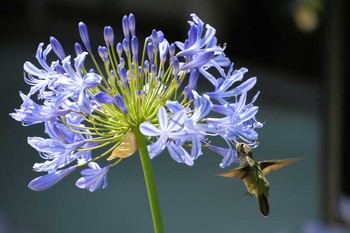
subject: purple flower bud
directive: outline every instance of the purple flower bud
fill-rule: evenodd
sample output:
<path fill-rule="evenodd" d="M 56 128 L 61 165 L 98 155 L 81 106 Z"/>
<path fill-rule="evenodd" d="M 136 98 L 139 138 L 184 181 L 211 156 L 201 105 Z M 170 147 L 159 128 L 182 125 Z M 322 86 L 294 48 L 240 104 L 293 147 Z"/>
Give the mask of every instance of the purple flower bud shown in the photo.
<path fill-rule="evenodd" d="M 161 63 L 164 64 L 165 61 L 169 50 L 169 44 L 167 40 L 165 39 L 164 38 L 163 43 L 162 41 L 159 45 L 159 51 Z"/>
<path fill-rule="evenodd" d="M 114 44 L 114 33 L 112 27 L 108 26 L 107 25 L 104 29 L 104 36 L 105 42 L 107 46 L 113 46 Z"/>
<path fill-rule="evenodd" d="M 127 73 L 125 68 L 124 67 L 120 67 L 119 71 L 119 75 L 121 79 L 124 86 L 125 87 L 127 86 L 128 82 L 127 77 Z"/>
<path fill-rule="evenodd" d="M 141 98 L 143 97 L 144 93 L 143 91 L 139 90 L 137 90 L 136 93 L 137 96 Z"/>
<path fill-rule="evenodd" d="M 120 59 L 122 57 L 123 47 L 121 43 L 118 43 L 116 47 L 117 52 Z"/>
<path fill-rule="evenodd" d="M 154 62 L 154 47 L 152 43 L 148 43 L 147 46 L 147 53 L 149 60 L 150 64 L 153 64 Z"/>
<path fill-rule="evenodd" d="M 178 77 L 179 69 L 179 62 L 177 58 L 175 57 L 173 60 L 172 64 L 173 68 L 173 73 L 176 79 Z"/>
<path fill-rule="evenodd" d="M 122 96 L 119 94 L 118 94 L 114 96 L 114 102 L 117 107 L 126 114 L 128 113 L 125 103 Z"/>
<path fill-rule="evenodd" d="M 88 30 L 86 26 L 83 22 L 80 22 L 78 26 L 79 31 L 80 35 L 81 38 L 87 50 L 88 51 L 90 52 L 91 51 L 91 47 L 89 39 Z"/>
<path fill-rule="evenodd" d="M 149 68 L 150 64 L 149 64 L 148 60 L 145 60 L 143 68 L 144 72 L 147 73 L 149 72 Z"/>
<path fill-rule="evenodd" d="M 57 39 L 51 36 L 50 39 L 50 43 L 52 47 L 53 50 L 58 57 L 62 60 L 67 57 L 66 56 L 66 55 L 61 45 Z"/>
<path fill-rule="evenodd" d="M 101 58 L 104 62 L 109 62 L 108 54 L 108 50 L 107 48 L 103 46 L 99 46 L 98 48 L 98 52 Z"/>
<path fill-rule="evenodd" d="M 95 93 L 94 98 L 95 100 L 100 103 L 105 104 L 113 103 L 114 101 L 114 100 L 111 96 L 104 92 L 100 92 L 96 94 Z"/>
<path fill-rule="evenodd" d="M 132 54 L 136 57 L 138 57 L 138 41 L 137 37 L 133 36 L 131 40 L 131 48 Z"/>
<path fill-rule="evenodd" d="M 155 45 L 157 45 L 158 37 L 157 31 L 153 29 L 152 31 L 152 35 L 151 36 L 153 45 L 157 46 Z"/>
<path fill-rule="evenodd" d="M 125 52 L 126 56 L 130 56 L 130 43 L 128 39 L 124 39 L 122 43 L 123 49 Z"/>
<path fill-rule="evenodd" d="M 75 52 L 77 56 L 83 53 L 83 49 L 81 45 L 80 44 L 76 42 L 74 46 Z"/>
<path fill-rule="evenodd" d="M 169 54 L 171 59 L 175 54 L 175 48 L 176 50 L 175 45 L 174 43 L 173 43 L 169 45 Z"/>
<path fill-rule="evenodd" d="M 155 77 L 157 72 L 157 67 L 156 66 L 152 64 L 151 67 L 150 71 L 151 69 L 151 73 L 152 77 Z"/>
<path fill-rule="evenodd" d="M 135 28 L 136 30 L 136 23 L 135 18 L 133 14 L 130 14 L 128 19 L 129 23 L 129 28 L 132 36 L 135 36 L 136 35 L 135 30 L 136 32 Z"/>
<path fill-rule="evenodd" d="M 129 21 L 127 16 L 125 15 L 122 20 L 122 27 L 125 38 L 125 39 L 129 40 L 130 34 L 129 25 Z"/>

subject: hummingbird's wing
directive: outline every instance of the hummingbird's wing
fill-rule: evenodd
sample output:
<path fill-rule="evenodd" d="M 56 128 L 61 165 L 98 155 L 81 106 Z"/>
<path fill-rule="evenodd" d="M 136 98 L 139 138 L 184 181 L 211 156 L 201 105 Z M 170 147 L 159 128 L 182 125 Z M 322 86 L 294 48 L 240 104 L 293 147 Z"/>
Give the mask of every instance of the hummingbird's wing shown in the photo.
<path fill-rule="evenodd" d="M 301 158 L 293 158 L 293 159 L 275 160 L 267 160 L 258 162 L 258 164 L 260 168 L 264 175 L 266 175 L 274 171 L 282 168 L 286 166 L 299 161 L 303 159 Z"/>
<path fill-rule="evenodd" d="M 243 167 L 239 167 L 234 169 L 227 172 L 216 174 L 219 176 L 231 178 L 237 178 L 242 180 L 247 176 L 247 172 L 248 172 L 250 167 L 249 166 L 245 166 Z"/>

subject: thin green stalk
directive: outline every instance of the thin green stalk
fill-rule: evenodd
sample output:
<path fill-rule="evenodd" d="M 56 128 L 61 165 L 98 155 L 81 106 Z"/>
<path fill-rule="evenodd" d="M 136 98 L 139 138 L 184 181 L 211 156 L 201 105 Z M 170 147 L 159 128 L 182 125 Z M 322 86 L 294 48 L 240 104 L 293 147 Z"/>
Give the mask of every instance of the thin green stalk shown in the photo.
<path fill-rule="evenodd" d="M 152 217 L 154 228 L 155 233 L 164 233 L 164 229 L 158 197 L 155 180 L 154 178 L 151 161 L 148 153 L 145 136 L 141 133 L 138 126 L 133 130 L 135 135 L 137 143 L 143 169 L 145 181 L 147 189 L 148 196 Z"/>

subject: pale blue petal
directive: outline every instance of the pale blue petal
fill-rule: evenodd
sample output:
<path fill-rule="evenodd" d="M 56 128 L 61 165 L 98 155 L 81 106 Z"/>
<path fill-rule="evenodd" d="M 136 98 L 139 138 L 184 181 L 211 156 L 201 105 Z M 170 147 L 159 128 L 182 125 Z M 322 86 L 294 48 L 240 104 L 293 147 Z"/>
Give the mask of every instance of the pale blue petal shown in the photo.
<path fill-rule="evenodd" d="M 167 128 L 168 122 L 168 117 L 165 109 L 162 105 L 159 109 L 158 115 L 158 119 L 160 127 L 161 130 L 165 130 Z"/>
<path fill-rule="evenodd" d="M 141 133 L 147 136 L 159 136 L 160 134 L 160 130 L 151 123 L 149 122 L 145 122 L 140 124 L 140 129 Z"/>
<path fill-rule="evenodd" d="M 32 75 L 39 76 L 43 75 L 44 73 L 44 71 L 38 68 L 30 62 L 26 61 L 28 62 L 25 62 L 23 67 L 26 72 Z"/>
<path fill-rule="evenodd" d="M 77 166 L 73 166 L 71 167 L 54 172 L 36 178 L 29 183 L 28 187 L 33 190 L 36 191 L 42 191 L 47 189 L 51 187 L 57 183 L 72 172 L 77 168 Z"/>
<path fill-rule="evenodd" d="M 259 108 L 256 106 L 254 106 L 246 110 L 238 115 L 238 120 L 237 120 L 239 123 L 247 121 L 252 118 L 255 117 L 256 113 L 257 113 Z"/>
<path fill-rule="evenodd" d="M 169 132 L 176 131 L 183 127 L 183 125 L 186 119 L 186 116 L 185 111 L 178 111 L 171 116 L 169 120 L 169 124 L 165 131 Z"/>
<path fill-rule="evenodd" d="M 148 145 L 148 150 L 150 158 L 152 159 L 161 153 L 165 148 L 165 144 L 164 144 L 162 139 L 160 137 L 156 142 L 150 145 Z"/>
<path fill-rule="evenodd" d="M 193 166 L 194 163 L 193 160 L 186 150 L 183 147 L 175 145 L 173 142 L 169 142 L 168 144 L 167 142 L 167 148 L 171 157 L 177 162 L 180 163 L 184 163 L 190 166 Z"/>
<path fill-rule="evenodd" d="M 191 139 L 192 144 L 191 153 L 191 158 L 192 156 L 193 160 L 196 160 L 201 154 L 202 156 L 202 149 L 201 151 L 202 144 L 200 139 L 201 138 L 197 136 L 193 136 Z"/>
<path fill-rule="evenodd" d="M 208 95 L 204 94 L 203 97 L 199 95 L 198 94 L 197 92 L 193 91 L 192 90 L 195 101 L 194 105 L 195 105 L 194 113 L 191 117 L 191 118 L 194 122 L 198 122 L 199 121 L 207 115 L 211 110 L 213 106 L 212 102 L 210 100 Z"/>
<path fill-rule="evenodd" d="M 81 92 L 80 92 L 78 96 L 77 103 L 79 107 L 80 111 L 86 114 L 90 114 L 93 111 L 90 98 L 89 97 L 87 92 L 83 91 Z"/>
<path fill-rule="evenodd" d="M 179 111 L 181 111 L 185 109 L 178 101 L 172 101 L 168 100 L 166 103 L 167 108 L 174 114 L 175 113 Z"/>
<path fill-rule="evenodd" d="M 212 59 L 214 55 L 214 52 L 212 51 L 206 51 L 197 56 L 191 61 L 188 63 L 179 68 L 182 70 L 194 69 L 194 68 L 198 67 L 198 68 L 202 66 Z"/>

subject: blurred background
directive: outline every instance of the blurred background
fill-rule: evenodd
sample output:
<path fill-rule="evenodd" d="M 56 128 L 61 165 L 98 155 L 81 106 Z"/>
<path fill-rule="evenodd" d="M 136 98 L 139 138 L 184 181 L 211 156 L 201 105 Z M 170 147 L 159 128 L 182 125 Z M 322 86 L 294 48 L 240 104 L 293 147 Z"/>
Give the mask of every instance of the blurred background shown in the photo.
<path fill-rule="evenodd" d="M 34 163 L 39 161 L 38 153 L 26 143 L 28 136 L 45 136 L 41 125 L 23 127 L 7 115 L 21 105 L 19 90 L 27 93 L 29 89 L 23 79 L 23 63 L 28 60 L 35 62 L 36 48 L 40 42 L 49 43 L 49 37 L 54 36 L 60 41 L 67 53 L 74 54 L 73 43 L 80 40 L 77 25 L 81 20 L 87 24 L 94 49 L 103 43 L 103 27 L 109 25 L 113 27 L 116 35 L 122 38 L 121 21 L 123 15 L 133 13 L 136 17 L 138 38 L 143 38 L 149 35 L 152 29 L 162 30 L 169 41 L 184 40 L 187 36 L 189 13 L 195 13 L 205 22 L 216 28 L 218 41 L 227 44 L 226 54 L 235 62 L 235 68 L 246 67 L 250 70 L 246 77 L 258 76 L 258 82 L 253 91 L 262 91 L 256 103 L 259 107 L 258 119 L 266 124 L 259 130 L 260 146 L 254 150 L 255 160 L 295 157 L 305 157 L 304 161 L 269 175 L 271 190 L 271 214 L 265 219 L 259 212 L 255 197 L 243 196 L 246 191 L 242 182 L 215 176 L 221 170 L 219 166 L 221 158 L 208 151 L 191 167 L 175 163 L 166 153 L 152 161 L 160 198 L 166 232 L 171 233 L 199 232 L 203 233 L 216 232 L 277 233 L 326 232 L 310 230 L 310 223 L 326 228 L 336 226 L 345 227 L 348 220 L 341 213 L 340 197 L 350 195 L 348 160 L 345 151 L 345 132 L 349 127 L 345 110 L 349 105 L 345 97 L 349 81 L 349 19 L 345 16 L 350 4 L 344 0 L 333 1 L 311 0 L 267 0 L 263 1 L 229 0 L 152 0 L 78 0 L 72 1 L 30 0 L 2 0 L 0 6 L 1 22 L 0 52 L 1 88 L 0 96 L 2 128 L 0 150 L 0 233 L 15 233 L 138 232 L 147 233 L 153 231 L 151 218 L 142 171 L 138 156 L 133 156 L 108 174 L 109 188 L 92 193 L 76 188 L 74 184 L 79 177 L 78 172 L 71 175 L 47 191 L 35 192 L 27 188 L 28 183 L 38 175 L 31 170 Z"/>

